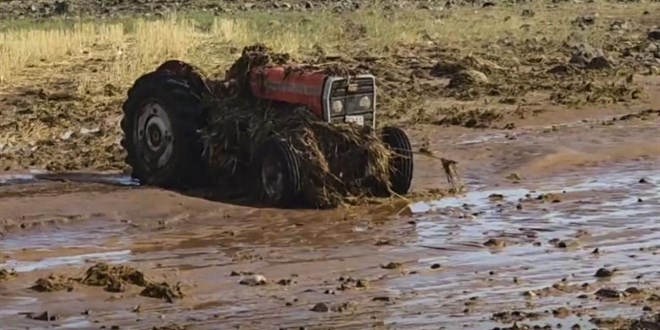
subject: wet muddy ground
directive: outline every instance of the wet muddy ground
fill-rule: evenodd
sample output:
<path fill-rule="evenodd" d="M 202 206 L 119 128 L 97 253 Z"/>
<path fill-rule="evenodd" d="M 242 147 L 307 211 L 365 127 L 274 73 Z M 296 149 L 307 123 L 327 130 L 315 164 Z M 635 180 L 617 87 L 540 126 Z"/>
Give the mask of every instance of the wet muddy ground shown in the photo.
<path fill-rule="evenodd" d="M 464 195 L 433 200 L 321 211 L 260 209 L 221 203 L 135 185 L 131 180 L 114 174 L 48 175 L 26 172 L 3 175 L 0 190 L 0 268 L 6 271 L 0 279 L 0 324 L 7 328 L 94 328 L 117 329 L 208 329 L 227 328 L 250 329 L 486 329 L 530 326 L 551 329 L 634 328 L 645 324 L 655 330 L 660 307 L 660 136 L 658 116 L 612 121 L 613 116 L 596 116 L 552 125 L 522 124 L 504 135 L 499 131 L 476 131 L 463 128 L 440 129 L 420 125 L 409 128 L 418 148 L 425 147 L 437 157 L 449 156 L 458 161 L 467 191 Z M 144 296 L 144 287 L 127 280 L 114 287 L 84 285 L 85 271 L 99 262 L 135 267 L 148 281 L 180 287 L 183 297 Z M 415 191 L 447 186 L 439 160 L 422 153 L 416 155 Z M 55 285 L 57 291 L 41 292 L 32 288 L 38 280 Z"/>
<path fill-rule="evenodd" d="M 515 15 L 531 22 L 520 25 L 521 32 L 538 23 L 537 34 L 523 40 L 505 38 L 453 49 L 438 35 L 425 35 L 420 45 L 393 46 L 380 57 L 363 51 L 372 36 L 361 22 L 348 22 L 347 62 L 364 66 L 379 77 L 382 121 L 398 121 L 411 136 L 416 150 L 413 188 L 419 199 L 322 211 L 258 208 L 141 186 L 121 173 L 124 156 L 119 146 L 119 110 L 127 85 L 102 84 L 79 96 L 72 78 L 87 73 L 92 83 L 114 63 L 115 49 L 94 49 L 94 58 L 74 54 L 61 63 L 43 62 L 16 73 L 15 82 L 0 87 L 0 195 L 0 328 L 5 329 L 304 329 L 659 329 L 660 321 L 660 94 L 657 10 L 646 3 L 591 15 L 591 9 L 570 3 L 560 12 L 554 0 L 551 5 L 519 10 Z M 129 13 L 156 15 L 184 6 L 216 12 L 272 9 L 272 1 L 232 2 L 222 9 L 202 6 L 203 1 L 71 1 L 66 9 L 33 1 L 0 1 L 0 17 L 25 18 L 78 15 L 119 16 Z M 578 39 L 557 40 L 547 17 L 571 14 L 569 31 L 601 30 L 596 49 Z M 431 199 L 426 192 L 448 188 L 440 157 L 455 160 L 467 192 L 463 195 Z M 311 1 L 313 8 L 351 7 L 359 1 Z M 232 52 L 222 43 L 200 57 L 200 63 Z M 465 20 L 509 21 L 511 17 L 482 12 Z M 441 3 L 429 3 L 439 20 L 450 19 Z M 291 9 L 309 10 L 306 1 L 290 1 Z M 93 172 L 47 173 L 86 168 Z M 408 5 L 404 0 L 386 3 Z"/>

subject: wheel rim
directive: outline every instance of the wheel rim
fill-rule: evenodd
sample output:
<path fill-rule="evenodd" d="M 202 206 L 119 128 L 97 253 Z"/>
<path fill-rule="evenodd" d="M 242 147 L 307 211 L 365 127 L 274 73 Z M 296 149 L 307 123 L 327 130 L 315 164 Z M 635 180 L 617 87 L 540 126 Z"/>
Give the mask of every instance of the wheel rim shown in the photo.
<path fill-rule="evenodd" d="M 271 156 L 267 156 L 264 161 L 262 168 L 261 175 L 263 189 L 270 200 L 276 201 L 281 199 L 284 189 L 284 179 L 282 163 L 278 160 Z"/>
<path fill-rule="evenodd" d="M 174 140 L 172 133 L 172 123 L 163 106 L 157 102 L 153 101 L 149 101 L 144 104 L 140 111 L 135 131 L 137 138 L 136 142 L 146 164 L 151 168 L 161 168 L 167 165 L 172 156 Z"/>

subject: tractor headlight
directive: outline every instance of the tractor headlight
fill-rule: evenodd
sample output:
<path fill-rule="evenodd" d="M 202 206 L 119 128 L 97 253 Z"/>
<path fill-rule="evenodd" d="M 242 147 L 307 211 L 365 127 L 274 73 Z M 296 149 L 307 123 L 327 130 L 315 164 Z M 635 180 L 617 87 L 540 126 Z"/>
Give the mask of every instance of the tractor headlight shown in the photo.
<path fill-rule="evenodd" d="M 371 105 L 371 100 L 369 97 L 365 96 L 359 100 L 359 107 L 364 110 L 366 110 L 370 109 Z"/>
<path fill-rule="evenodd" d="M 341 113 L 343 110 L 343 104 L 341 101 L 337 100 L 333 102 L 331 107 L 332 111 L 336 114 Z"/>

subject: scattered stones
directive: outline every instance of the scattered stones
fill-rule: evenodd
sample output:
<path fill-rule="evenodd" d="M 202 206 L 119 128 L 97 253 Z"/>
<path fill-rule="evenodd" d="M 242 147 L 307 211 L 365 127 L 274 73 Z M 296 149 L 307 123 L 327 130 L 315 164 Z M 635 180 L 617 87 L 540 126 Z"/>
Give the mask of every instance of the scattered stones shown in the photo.
<path fill-rule="evenodd" d="M 593 47 L 588 44 L 581 44 L 574 48 L 569 64 L 572 64 L 584 67 L 584 68 L 598 70 L 602 69 L 611 68 L 612 66 L 611 60 L 607 57 L 602 49 L 597 49 Z"/>
<path fill-rule="evenodd" d="M 278 281 L 277 284 L 282 286 L 286 286 L 291 285 L 293 281 L 290 279 L 282 279 Z"/>
<path fill-rule="evenodd" d="M 49 313 L 48 311 L 44 311 L 44 312 L 35 316 L 33 313 L 28 313 L 27 312 L 26 317 L 30 319 L 42 321 L 55 321 L 59 319 L 61 317 L 58 315 Z"/>
<path fill-rule="evenodd" d="M 491 318 L 493 320 L 502 323 L 509 323 L 520 322 L 524 320 L 532 320 L 540 318 L 541 316 L 540 314 L 532 312 L 512 311 L 506 311 L 502 312 L 494 313 Z"/>
<path fill-rule="evenodd" d="M 233 271 L 230 274 L 230 276 L 234 277 L 239 276 L 251 276 L 256 274 L 253 272 L 234 271 Z"/>
<path fill-rule="evenodd" d="M 342 291 L 348 290 L 352 288 L 367 288 L 369 284 L 368 280 L 362 279 L 355 279 L 351 277 L 346 278 L 342 277 L 341 277 L 338 279 L 341 283 L 339 287 L 337 287 L 337 290 Z"/>
<path fill-rule="evenodd" d="M 564 307 L 562 307 L 552 310 L 552 313 L 554 317 L 561 318 L 565 318 L 571 315 L 571 311 L 568 309 Z"/>

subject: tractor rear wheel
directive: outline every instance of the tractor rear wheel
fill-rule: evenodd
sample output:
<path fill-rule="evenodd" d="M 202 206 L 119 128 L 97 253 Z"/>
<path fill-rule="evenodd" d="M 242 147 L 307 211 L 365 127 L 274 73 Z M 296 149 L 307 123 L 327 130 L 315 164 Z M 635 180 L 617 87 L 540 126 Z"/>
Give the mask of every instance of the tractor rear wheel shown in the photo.
<path fill-rule="evenodd" d="M 132 177 L 139 179 L 141 184 L 159 186 L 165 188 L 183 188 L 200 182 L 204 168 L 202 157 L 203 147 L 199 131 L 202 125 L 201 96 L 188 85 L 185 80 L 178 79 L 170 72 L 158 70 L 139 77 L 128 92 L 128 97 L 122 106 L 123 112 L 121 127 L 124 135 L 120 145 L 127 151 L 126 163 L 132 167 Z"/>
<path fill-rule="evenodd" d="M 391 190 L 397 194 L 402 195 L 407 194 L 410 188 L 413 175 L 413 154 L 411 144 L 407 135 L 401 129 L 394 127 L 384 127 L 380 133 L 383 143 L 393 152 L 393 156 L 390 162 L 390 178 Z"/>
<path fill-rule="evenodd" d="M 269 204 L 281 207 L 288 207 L 300 201 L 301 179 L 298 158 L 289 142 L 284 139 L 273 137 L 265 142 L 256 152 L 255 167 L 257 173 L 259 190 L 262 198 Z"/>

